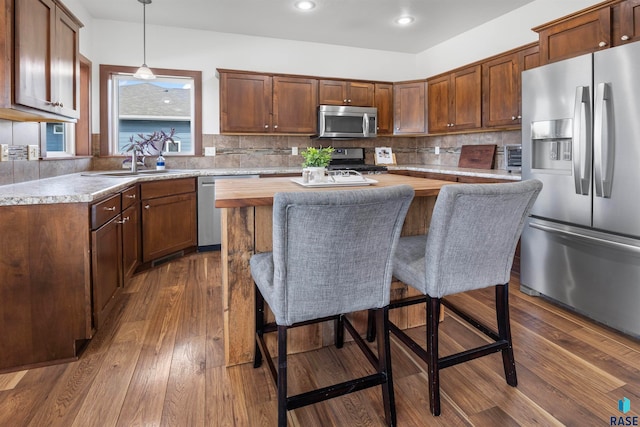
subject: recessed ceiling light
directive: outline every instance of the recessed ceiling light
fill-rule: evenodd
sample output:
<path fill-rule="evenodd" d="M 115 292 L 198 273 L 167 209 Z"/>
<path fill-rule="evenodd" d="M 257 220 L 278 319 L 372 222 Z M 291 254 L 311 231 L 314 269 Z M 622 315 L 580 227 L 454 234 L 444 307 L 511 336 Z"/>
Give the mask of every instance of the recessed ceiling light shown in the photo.
<path fill-rule="evenodd" d="M 305 10 L 305 11 L 313 9 L 316 5 L 314 2 L 306 0 L 301 0 L 303 1 L 298 1 L 295 3 L 295 7 L 301 10 Z"/>
<path fill-rule="evenodd" d="M 395 22 L 400 25 L 408 25 L 414 22 L 414 18 L 411 16 L 403 16 L 396 19 Z"/>

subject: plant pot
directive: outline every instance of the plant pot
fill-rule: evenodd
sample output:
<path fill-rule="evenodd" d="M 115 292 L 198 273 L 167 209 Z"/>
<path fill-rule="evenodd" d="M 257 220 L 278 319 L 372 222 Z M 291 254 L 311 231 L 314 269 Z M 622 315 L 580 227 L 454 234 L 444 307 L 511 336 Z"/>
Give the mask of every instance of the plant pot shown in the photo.
<path fill-rule="evenodd" d="M 309 171 L 310 175 L 309 180 L 309 182 L 316 183 L 326 182 L 326 167 L 306 167 L 302 170 L 304 171 Z"/>

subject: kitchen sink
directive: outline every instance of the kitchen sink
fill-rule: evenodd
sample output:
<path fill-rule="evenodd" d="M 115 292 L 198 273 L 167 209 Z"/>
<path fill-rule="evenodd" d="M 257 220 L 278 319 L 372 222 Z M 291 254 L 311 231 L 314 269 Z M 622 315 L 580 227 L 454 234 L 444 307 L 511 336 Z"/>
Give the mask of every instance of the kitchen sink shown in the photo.
<path fill-rule="evenodd" d="M 181 173 L 185 171 L 179 170 L 162 170 L 151 169 L 147 170 L 139 170 L 135 172 L 128 170 L 106 171 L 93 171 L 80 174 L 83 176 L 94 176 L 125 177 L 137 176 L 154 175 L 158 175 L 176 173 Z"/>

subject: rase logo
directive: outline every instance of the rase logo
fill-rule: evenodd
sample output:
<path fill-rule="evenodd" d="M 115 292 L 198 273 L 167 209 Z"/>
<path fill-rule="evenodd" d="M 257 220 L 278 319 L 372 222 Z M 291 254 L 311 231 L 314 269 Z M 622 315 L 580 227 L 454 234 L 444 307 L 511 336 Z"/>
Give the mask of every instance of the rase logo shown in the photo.
<path fill-rule="evenodd" d="M 611 416 L 610 419 L 610 426 L 638 426 L 638 416 Z M 618 410 L 624 414 L 628 413 L 630 410 L 630 401 L 627 397 L 622 397 L 624 398 L 618 401 Z"/>

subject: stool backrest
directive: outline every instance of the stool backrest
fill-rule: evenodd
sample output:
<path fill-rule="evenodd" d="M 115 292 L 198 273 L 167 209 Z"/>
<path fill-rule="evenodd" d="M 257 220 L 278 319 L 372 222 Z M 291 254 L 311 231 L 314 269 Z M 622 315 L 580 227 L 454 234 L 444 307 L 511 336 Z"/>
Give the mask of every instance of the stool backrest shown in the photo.
<path fill-rule="evenodd" d="M 403 185 L 394 187 L 315 192 L 278 193 L 274 196 L 273 215 L 273 254 L 275 302 L 284 314 L 285 319 L 277 319 L 278 323 L 288 325 L 307 320 L 372 308 L 381 308 L 389 303 L 393 256 L 406 214 L 415 193 L 410 186 Z"/>
<path fill-rule="evenodd" d="M 428 234 L 426 246 L 426 288 L 428 294 L 433 297 L 440 297 L 459 292 L 508 283 L 515 250 L 527 217 L 542 187 L 542 183 L 537 180 L 528 180 L 523 182 L 488 184 L 455 184 L 442 187 L 435 205 Z"/>

